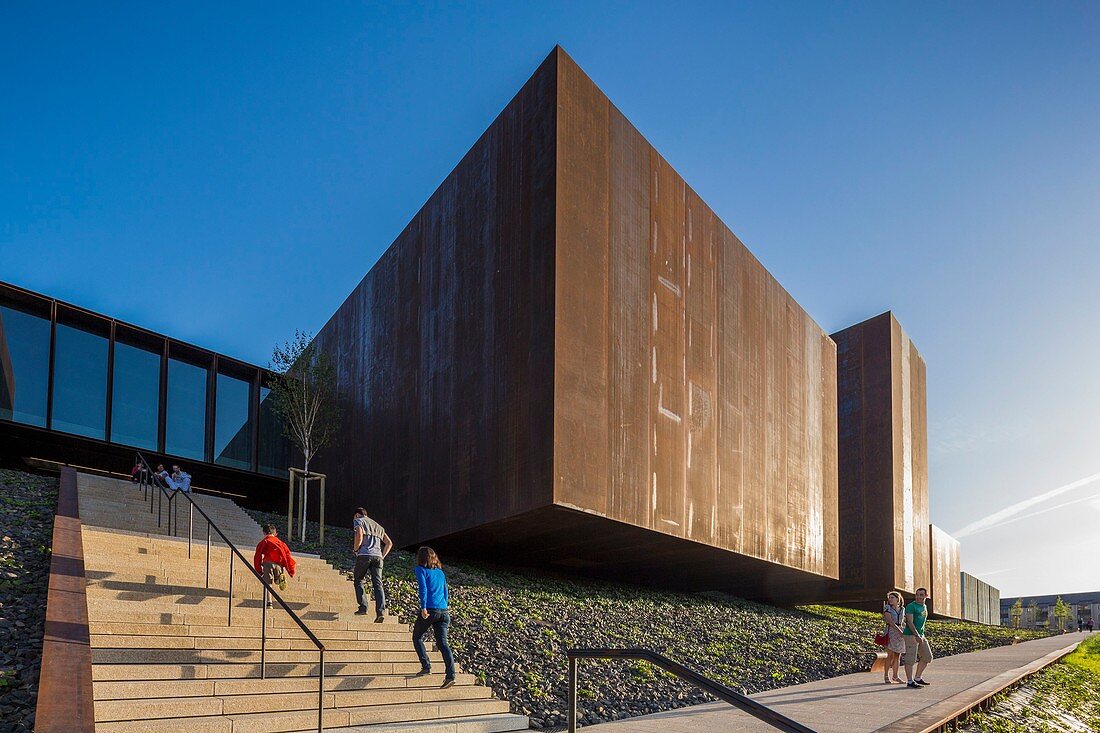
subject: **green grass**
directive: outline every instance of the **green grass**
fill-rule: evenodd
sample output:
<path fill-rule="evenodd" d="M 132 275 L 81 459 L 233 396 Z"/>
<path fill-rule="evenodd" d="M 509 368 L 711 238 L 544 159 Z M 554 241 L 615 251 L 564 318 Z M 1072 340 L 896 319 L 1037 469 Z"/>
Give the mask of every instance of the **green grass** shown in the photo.
<path fill-rule="evenodd" d="M 1091 673 L 1100 678 L 1100 634 L 1093 634 L 1088 637 L 1076 650 L 1064 659 L 1065 663 Z"/>

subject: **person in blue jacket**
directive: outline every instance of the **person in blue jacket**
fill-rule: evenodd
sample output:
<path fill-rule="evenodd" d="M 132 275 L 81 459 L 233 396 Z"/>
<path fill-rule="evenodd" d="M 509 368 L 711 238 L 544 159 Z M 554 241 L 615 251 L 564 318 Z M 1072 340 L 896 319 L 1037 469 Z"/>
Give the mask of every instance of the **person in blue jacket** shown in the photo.
<path fill-rule="evenodd" d="M 431 673 L 430 661 L 426 651 L 423 639 L 429 629 L 434 631 L 436 643 L 443 657 L 446 675 L 441 687 L 446 688 L 455 685 L 455 668 L 452 653 L 447 640 L 447 633 L 451 620 L 448 608 L 449 602 L 447 582 L 437 554 L 429 547 L 419 547 L 414 570 L 417 581 L 420 605 L 420 612 L 413 627 L 413 643 L 422 667 L 417 676 L 423 676 Z"/>

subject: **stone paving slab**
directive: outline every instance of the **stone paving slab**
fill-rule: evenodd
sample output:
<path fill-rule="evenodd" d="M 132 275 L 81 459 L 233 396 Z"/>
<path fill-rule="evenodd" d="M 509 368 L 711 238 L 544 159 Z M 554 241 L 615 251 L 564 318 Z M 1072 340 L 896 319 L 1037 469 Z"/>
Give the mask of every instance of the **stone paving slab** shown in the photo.
<path fill-rule="evenodd" d="M 893 733 L 918 733 L 935 728 L 938 722 L 970 707 L 1029 673 L 1050 664 L 1071 651 L 1085 637 L 1081 634 L 1068 634 L 933 660 L 924 674 L 931 685 L 916 691 L 901 685 L 886 685 L 878 672 L 864 672 L 758 693 L 753 698 L 820 733 L 868 733 L 881 730 Z M 599 733 L 726 733 L 734 730 L 747 733 L 773 733 L 776 729 L 720 701 L 596 725 Z"/>

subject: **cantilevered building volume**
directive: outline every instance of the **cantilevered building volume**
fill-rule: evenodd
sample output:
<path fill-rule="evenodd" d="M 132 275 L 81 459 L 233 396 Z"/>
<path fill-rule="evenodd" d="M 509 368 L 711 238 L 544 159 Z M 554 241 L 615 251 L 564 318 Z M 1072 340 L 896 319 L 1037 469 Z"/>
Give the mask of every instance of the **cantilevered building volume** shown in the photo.
<path fill-rule="evenodd" d="M 428 541 L 453 549 L 685 587 L 727 586 L 765 597 L 773 586 L 838 576 L 835 349 L 831 340 L 561 49 L 555 49 L 449 176 L 320 332 L 317 341 L 337 362 L 341 392 L 349 399 L 342 446 L 318 460 L 333 485 L 336 516 L 368 503 L 403 546 Z"/>

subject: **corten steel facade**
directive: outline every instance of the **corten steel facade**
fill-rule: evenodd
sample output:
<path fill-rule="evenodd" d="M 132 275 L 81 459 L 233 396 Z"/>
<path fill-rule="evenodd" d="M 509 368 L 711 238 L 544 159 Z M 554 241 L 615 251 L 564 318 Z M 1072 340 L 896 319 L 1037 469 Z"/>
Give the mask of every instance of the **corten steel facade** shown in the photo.
<path fill-rule="evenodd" d="M 880 608 L 887 592 L 895 589 L 911 596 L 919 586 L 929 587 L 929 526 L 926 384 L 925 362 L 892 313 L 887 312 L 831 335 L 837 349 L 839 503 L 839 581 L 804 585 L 790 589 L 789 600 L 829 600 L 859 607 Z"/>
<path fill-rule="evenodd" d="M 1000 591 L 995 587 L 966 572 L 962 572 L 960 577 L 961 609 L 960 617 L 964 620 L 990 625 L 1001 625 L 1000 602 Z"/>
<path fill-rule="evenodd" d="M 194 477 L 196 485 L 248 497 L 254 505 L 278 507 L 272 496 L 284 491 L 289 448 L 269 402 L 266 370 L 22 288 L 0 282 L 0 460 L 16 465 L 29 457 L 128 474 L 137 448 L 152 462 L 181 462 Z"/>
<path fill-rule="evenodd" d="M 928 588 L 930 596 L 930 611 L 932 615 L 957 619 L 962 618 L 962 595 L 960 580 L 961 576 L 959 542 L 944 531 L 934 525 L 928 525 L 928 534 L 930 541 L 930 584 Z"/>
<path fill-rule="evenodd" d="M 562 566 L 681 587 L 727 587 L 758 596 L 795 581 L 838 577 L 835 345 L 562 50 L 555 49 L 318 334 L 317 344 L 334 357 L 346 406 L 343 444 L 317 460 L 333 486 L 329 510 L 339 516 L 364 503 L 403 547 L 430 540 L 442 549 Z"/>

